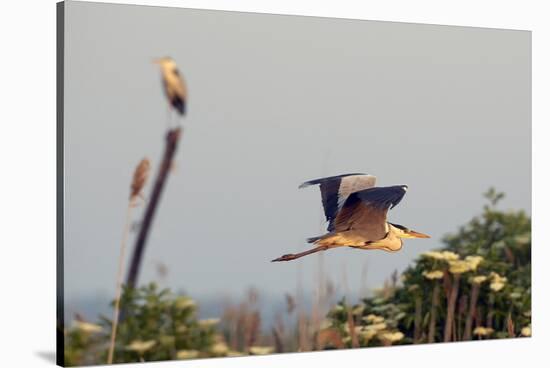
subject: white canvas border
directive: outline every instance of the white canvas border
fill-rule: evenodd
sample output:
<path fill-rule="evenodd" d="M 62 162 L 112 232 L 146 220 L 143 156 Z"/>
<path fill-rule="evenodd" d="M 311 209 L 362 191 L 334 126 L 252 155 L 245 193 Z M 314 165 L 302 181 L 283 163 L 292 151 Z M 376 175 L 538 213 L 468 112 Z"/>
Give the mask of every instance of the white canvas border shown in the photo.
<path fill-rule="evenodd" d="M 1 92 L 2 108 L 0 121 L 1 157 L 4 174 L 1 194 L 2 200 L 0 243 L 2 251 L 0 262 L 3 286 L 0 332 L 3 366 L 52 366 L 52 361 L 48 360 L 55 348 L 55 23 L 55 1 L 34 0 L 2 3 L 0 31 L 6 41 L 0 70 L 2 83 Z M 550 334 L 548 312 L 550 305 L 544 286 L 550 272 L 543 262 L 549 258 L 548 247 L 550 243 L 544 222 L 548 215 L 548 165 L 544 157 L 550 157 L 547 144 L 549 115 L 548 109 L 550 56 L 548 49 L 550 28 L 543 1 L 497 0 L 438 0 L 333 1 L 317 0 L 179 0 L 117 1 L 110 2 L 285 14 L 425 23 L 529 30 L 533 31 L 533 199 L 533 339 L 524 339 L 337 351 L 319 353 L 285 354 L 273 356 L 156 363 L 154 367 L 257 367 L 304 366 L 371 365 L 439 367 L 486 366 L 512 367 L 544 360 Z M 139 367 L 143 365 L 130 364 L 124 366 Z"/>

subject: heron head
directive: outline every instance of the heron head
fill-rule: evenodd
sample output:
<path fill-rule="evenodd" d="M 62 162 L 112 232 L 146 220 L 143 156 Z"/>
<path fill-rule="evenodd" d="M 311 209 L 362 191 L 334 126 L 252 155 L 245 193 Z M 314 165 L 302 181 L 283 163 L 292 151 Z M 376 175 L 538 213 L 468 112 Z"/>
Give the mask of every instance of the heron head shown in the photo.
<path fill-rule="evenodd" d="M 429 235 L 425 234 L 409 229 L 403 225 L 395 224 L 390 223 L 391 226 L 397 237 L 402 238 L 431 238 Z"/>
<path fill-rule="evenodd" d="M 169 57 L 165 56 L 166 57 L 157 58 L 152 61 L 153 63 L 158 65 L 162 67 L 168 66 L 174 64 L 175 66 L 175 63 L 173 59 Z"/>

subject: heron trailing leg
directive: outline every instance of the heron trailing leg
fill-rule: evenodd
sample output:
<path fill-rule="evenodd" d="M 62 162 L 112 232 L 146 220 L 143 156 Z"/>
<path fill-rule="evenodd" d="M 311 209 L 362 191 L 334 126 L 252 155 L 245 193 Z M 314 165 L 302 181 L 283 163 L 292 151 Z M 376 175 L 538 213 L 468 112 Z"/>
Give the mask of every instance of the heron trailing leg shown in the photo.
<path fill-rule="evenodd" d="M 331 247 L 327 245 L 322 245 L 324 246 L 319 246 L 306 251 L 294 254 L 286 254 L 282 256 L 271 261 L 272 262 L 288 261 L 297 259 L 298 258 L 311 254 L 321 251 L 324 251 L 330 249 Z"/>

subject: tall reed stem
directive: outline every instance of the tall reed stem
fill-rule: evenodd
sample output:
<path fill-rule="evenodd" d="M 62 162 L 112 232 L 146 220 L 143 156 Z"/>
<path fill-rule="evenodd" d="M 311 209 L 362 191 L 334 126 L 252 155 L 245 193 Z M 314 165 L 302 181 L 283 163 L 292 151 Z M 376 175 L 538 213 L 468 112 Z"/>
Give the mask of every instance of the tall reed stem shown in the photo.
<path fill-rule="evenodd" d="M 125 250 L 130 226 L 131 213 L 132 205 L 132 201 L 129 202 L 126 215 L 126 219 L 123 234 L 120 250 L 118 269 L 116 283 L 115 303 L 114 308 L 111 332 L 111 336 L 109 349 L 108 354 L 107 364 L 112 364 L 113 360 L 116 336 L 117 333 L 118 321 L 120 309 L 120 304 L 122 285 L 122 277 L 124 269 Z"/>

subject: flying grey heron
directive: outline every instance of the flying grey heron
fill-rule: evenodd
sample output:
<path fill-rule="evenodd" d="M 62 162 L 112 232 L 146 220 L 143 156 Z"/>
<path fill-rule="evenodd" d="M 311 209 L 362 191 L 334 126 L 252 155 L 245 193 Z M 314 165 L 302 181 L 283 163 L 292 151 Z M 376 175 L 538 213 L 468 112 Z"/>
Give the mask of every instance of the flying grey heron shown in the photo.
<path fill-rule="evenodd" d="M 158 64 L 161 71 L 164 90 L 166 97 L 171 108 L 172 108 L 181 116 L 185 115 L 186 111 L 186 106 L 188 94 L 185 82 L 178 70 L 176 63 L 171 57 L 163 57 L 155 60 L 154 63 Z"/>
<path fill-rule="evenodd" d="M 402 248 L 403 238 L 429 238 L 430 236 L 411 230 L 404 226 L 388 222 L 387 213 L 401 201 L 409 187 L 402 185 L 383 187 L 375 187 L 376 177 L 364 174 L 345 174 L 308 181 L 299 186 L 302 188 L 319 184 L 325 216 L 328 223 L 327 234 L 307 239 L 309 243 L 313 243 L 315 247 L 304 252 L 293 254 L 287 254 L 273 260 L 273 262 L 293 260 L 307 255 L 337 247 L 349 247 L 367 250 L 377 249 L 395 253 Z"/>

